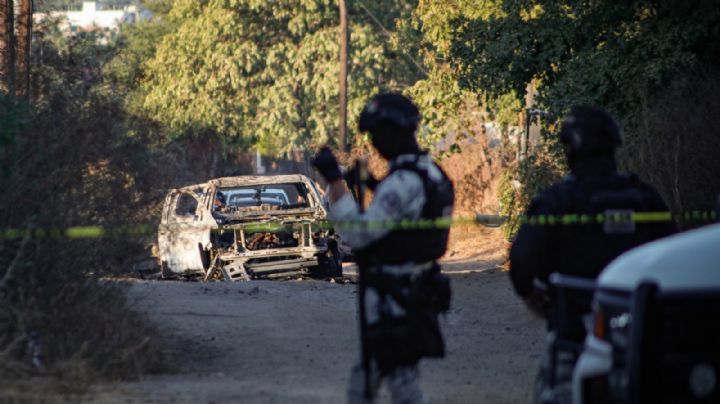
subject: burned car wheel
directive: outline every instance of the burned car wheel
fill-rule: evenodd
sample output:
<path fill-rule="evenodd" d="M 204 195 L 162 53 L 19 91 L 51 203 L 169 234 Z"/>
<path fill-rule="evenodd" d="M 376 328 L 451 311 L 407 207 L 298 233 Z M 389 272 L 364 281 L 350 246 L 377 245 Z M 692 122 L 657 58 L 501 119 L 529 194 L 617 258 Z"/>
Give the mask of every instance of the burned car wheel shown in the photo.
<path fill-rule="evenodd" d="M 323 278 L 342 277 L 342 264 L 340 258 L 339 252 L 336 245 L 330 244 L 326 253 L 318 256 L 318 266 L 310 268 L 309 274 L 315 278 Z"/>
<path fill-rule="evenodd" d="M 169 267 L 166 261 L 161 261 L 160 270 L 160 279 L 173 279 L 177 277 L 177 275 L 172 272 Z"/>

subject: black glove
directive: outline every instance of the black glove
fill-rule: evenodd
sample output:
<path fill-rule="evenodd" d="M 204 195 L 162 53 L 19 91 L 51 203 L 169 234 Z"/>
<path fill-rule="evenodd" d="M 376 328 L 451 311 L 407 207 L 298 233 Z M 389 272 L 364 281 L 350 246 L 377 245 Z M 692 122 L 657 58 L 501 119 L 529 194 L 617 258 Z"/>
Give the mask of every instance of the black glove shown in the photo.
<path fill-rule="evenodd" d="M 311 163 L 319 172 L 323 176 L 327 182 L 333 182 L 343 177 L 342 176 L 338 163 L 333 153 L 328 146 L 323 146 L 311 161 Z"/>

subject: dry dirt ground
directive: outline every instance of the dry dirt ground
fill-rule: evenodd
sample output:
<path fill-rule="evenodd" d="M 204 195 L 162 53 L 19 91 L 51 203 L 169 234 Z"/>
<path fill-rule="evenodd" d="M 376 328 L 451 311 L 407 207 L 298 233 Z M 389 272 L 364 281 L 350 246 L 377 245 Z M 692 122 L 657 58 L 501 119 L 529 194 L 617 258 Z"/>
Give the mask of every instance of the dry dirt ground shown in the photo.
<path fill-rule="evenodd" d="M 98 403 L 342 403 L 350 367 L 358 355 L 356 304 L 356 285 L 304 280 L 300 281 L 254 281 L 242 283 L 203 283 L 172 281 L 136 281 L 129 291 L 140 310 L 145 311 L 158 324 L 165 339 L 165 354 L 172 372 L 148 376 L 138 381 L 94 387 L 84 401 Z M 440 360 L 423 360 L 421 367 L 423 388 L 432 403 L 526 403 L 531 401 L 531 388 L 544 336 L 542 322 L 529 314 L 512 292 L 507 273 L 497 267 L 503 255 L 495 243 L 489 243 L 484 254 L 444 260 L 444 271 L 452 275 L 453 305 L 443 322 L 447 345 L 447 358 Z M 388 394 L 384 389 L 380 402 L 388 402 Z"/>

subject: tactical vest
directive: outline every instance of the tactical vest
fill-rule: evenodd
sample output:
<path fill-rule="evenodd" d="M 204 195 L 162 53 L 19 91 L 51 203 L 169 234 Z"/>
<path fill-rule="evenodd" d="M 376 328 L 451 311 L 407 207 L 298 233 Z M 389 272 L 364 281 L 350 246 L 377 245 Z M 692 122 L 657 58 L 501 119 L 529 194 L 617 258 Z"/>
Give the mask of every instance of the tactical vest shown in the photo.
<path fill-rule="evenodd" d="M 449 233 L 449 227 L 428 226 L 428 228 L 419 229 L 415 228 L 394 230 L 384 237 L 370 245 L 366 250 L 380 263 L 397 264 L 411 262 L 425 262 L 438 259 L 443 256 L 447 248 Z M 417 163 L 421 155 L 417 155 L 413 161 L 407 161 L 396 165 L 391 168 L 390 174 L 398 170 L 408 170 L 416 173 L 422 180 L 426 201 L 418 222 L 413 221 L 413 225 L 424 222 L 429 224 L 430 222 L 443 217 L 449 218 L 452 212 L 454 200 L 454 189 L 451 181 L 443 171 L 433 162 L 442 175 L 442 179 L 436 182 L 430 179 L 427 169 L 419 167 Z"/>
<path fill-rule="evenodd" d="M 556 232 L 555 245 L 546 260 L 552 267 L 547 269 L 546 277 L 550 272 L 556 272 L 595 279 L 605 266 L 619 255 L 639 245 L 670 234 L 674 226 L 668 223 L 636 223 L 632 221 L 632 213 L 636 212 L 666 210 L 664 203 L 654 191 L 632 174 L 613 172 L 603 176 L 578 178 L 571 175 L 555 187 L 549 196 L 553 203 L 555 211 L 567 214 L 586 215 L 592 219 L 590 223 L 558 226 L 549 228 Z M 566 292 L 564 309 L 552 304 L 549 325 L 564 337 L 581 342 L 585 335 L 585 329 L 581 319 L 582 315 L 592 310 L 589 302 L 582 292 Z M 603 221 L 596 220 L 598 213 L 604 217 Z"/>
<path fill-rule="evenodd" d="M 633 212 L 660 210 L 664 204 L 650 188 L 639 180 L 635 175 L 616 172 L 602 177 L 582 178 L 569 177 L 556 188 L 556 211 L 568 214 L 587 215 L 594 219 L 599 214 L 603 215 L 605 221 L 586 224 L 558 226 L 558 249 L 556 255 L 554 271 L 593 278 L 613 259 L 624 252 L 636 246 L 663 236 L 670 232 L 661 230 L 668 224 L 642 223 L 634 223 L 631 218 Z"/>

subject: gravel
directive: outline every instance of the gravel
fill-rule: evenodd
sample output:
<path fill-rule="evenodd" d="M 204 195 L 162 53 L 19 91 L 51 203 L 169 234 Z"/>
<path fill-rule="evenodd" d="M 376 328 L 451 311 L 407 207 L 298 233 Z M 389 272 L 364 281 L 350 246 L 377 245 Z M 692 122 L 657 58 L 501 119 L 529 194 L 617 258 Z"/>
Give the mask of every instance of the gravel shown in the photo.
<path fill-rule="evenodd" d="M 350 367 L 358 356 L 356 301 L 356 285 L 304 280 L 300 281 L 258 281 L 231 283 L 203 283 L 172 281 L 134 281 L 130 293 L 139 310 L 146 312 L 158 325 L 166 341 L 164 351 L 170 369 L 168 373 L 148 376 L 138 381 L 96 386 L 86 398 L 87 402 L 117 403 L 138 402 L 163 403 L 343 403 Z M 439 360 L 424 360 L 421 365 L 423 389 L 432 403 L 522 403 L 531 401 L 532 384 L 539 360 L 544 334 L 543 322 L 530 314 L 512 291 L 507 273 L 497 268 L 487 268 L 488 262 L 476 261 L 444 265 L 452 279 L 454 305 L 443 321 L 447 345 L 447 357 Z M 389 402 L 387 391 L 383 390 L 380 402 Z"/>

